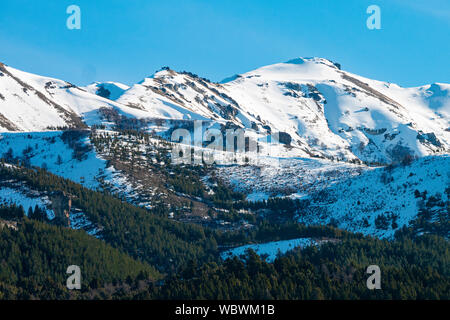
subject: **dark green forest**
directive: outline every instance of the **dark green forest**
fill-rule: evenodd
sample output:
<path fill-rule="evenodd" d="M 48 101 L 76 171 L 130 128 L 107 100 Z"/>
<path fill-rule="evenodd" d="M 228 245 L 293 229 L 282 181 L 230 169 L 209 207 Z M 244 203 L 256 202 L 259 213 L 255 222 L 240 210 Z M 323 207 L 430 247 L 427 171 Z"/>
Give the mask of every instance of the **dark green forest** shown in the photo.
<path fill-rule="evenodd" d="M 0 299 L 29 299 L 34 298 L 57 299 L 68 299 L 73 296 L 65 287 L 67 277 L 66 270 L 69 265 L 79 265 L 82 271 L 83 282 L 94 288 L 100 283 L 115 283 L 138 278 L 156 280 L 161 278 L 160 273 L 147 264 L 134 260 L 128 255 L 102 241 L 89 236 L 83 231 L 78 231 L 62 227 L 53 226 L 26 217 L 15 218 L 18 228 L 0 227 Z M 20 213 L 20 208 L 11 208 L 1 207 L 0 212 L 0 219 L 9 218 Z"/>
<path fill-rule="evenodd" d="M 237 258 L 229 259 L 220 265 L 210 264 L 199 266 L 193 263 L 183 271 L 182 278 L 173 277 L 162 287 L 157 288 L 153 291 L 157 298 L 170 299 L 323 299 L 450 299 L 450 253 L 448 243 L 441 237 L 428 235 L 413 240 L 404 235 L 392 242 L 370 239 L 347 239 L 337 243 L 324 244 L 320 248 L 311 247 L 301 250 L 297 249 L 283 257 L 279 257 L 272 263 L 267 263 L 252 251 L 248 252 L 243 261 Z M 369 276 L 366 272 L 367 267 L 373 264 L 379 265 L 381 272 L 381 290 L 369 290 L 366 285 L 366 281 Z M 140 293 L 135 296 L 141 298 L 152 298 L 152 294 Z"/>

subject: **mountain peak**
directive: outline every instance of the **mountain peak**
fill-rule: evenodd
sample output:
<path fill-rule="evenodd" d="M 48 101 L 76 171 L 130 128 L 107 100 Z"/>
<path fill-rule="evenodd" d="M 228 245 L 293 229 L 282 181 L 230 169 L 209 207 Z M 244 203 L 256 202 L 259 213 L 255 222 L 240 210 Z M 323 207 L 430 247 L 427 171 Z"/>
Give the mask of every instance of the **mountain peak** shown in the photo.
<path fill-rule="evenodd" d="M 325 58 L 315 57 L 296 57 L 298 58 L 291 59 L 283 63 L 290 64 L 295 64 L 314 63 L 319 63 L 331 66 L 332 67 L 336 67 L 336 63 L 330 60 Z"/>

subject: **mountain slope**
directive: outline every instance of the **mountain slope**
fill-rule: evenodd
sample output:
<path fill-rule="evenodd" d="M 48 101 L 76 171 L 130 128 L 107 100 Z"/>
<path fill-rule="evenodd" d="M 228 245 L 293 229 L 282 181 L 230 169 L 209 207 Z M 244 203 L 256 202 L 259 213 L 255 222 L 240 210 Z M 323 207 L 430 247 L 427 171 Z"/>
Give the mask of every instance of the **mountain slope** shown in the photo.
<path fill-rule="evenodd" d="M 411 165 L 380 168 L 364 171 L 361 175 L 345 179 L 341 182 L 305 198 L 308 203 L 299 215 L 299 221 L 308 224 L 335 224 L 340 228 L 383 238 L 393 238 L 395 231 L 404 226 L 408 226 L 413 220 L 418 219 L 423 223 L 435 224 L 442 236 L 449 237 L 450 181 L 450 156 L 426 157 L 413 162 Z"/>
<path fill-rule="evenodd" d="M 119 98 L 125 91 L 129 89 L 129 86 L 126 85 L 121 83 L 115 82 L 105 82 L 103 83 L 99 82 L 95 82 L 83 88 L 84 89 L 89 92 L 97 95 L 111 100 L 115 100 Z"/>
<path fill-rule="evenodd" d="M 168 68 L 163 68 L 151 77 L 145 79 L 125 92 L 117 101 L 130 107 L 145 110 L 152 113 L 153 117 L 160 118 L 195 120 L 215 120 L 220 122 L 231 121 L 240 126 L 249 126 L 249 116 L 240 109 L 238 104 L 231 97 L 227 96 L 226 92 L 220 84 L 213 83 L 208 80 L 186 72 L 178 73 Z"/>
<path fill-rule="evenodd" d="M 40 131 L 58 127 L 83 128 L 87 125 L 98 124 L 100 120 L 98 112 L 99 108 L 114 108 L 121 113 L 129 117 L 146 117 L 144 113 L 120 105 L 112 101 L 86 91 L 86 90 L 64 81 L 52 78 L 44 77 L 28 73 L 0 64 L 0 131 Z"/>

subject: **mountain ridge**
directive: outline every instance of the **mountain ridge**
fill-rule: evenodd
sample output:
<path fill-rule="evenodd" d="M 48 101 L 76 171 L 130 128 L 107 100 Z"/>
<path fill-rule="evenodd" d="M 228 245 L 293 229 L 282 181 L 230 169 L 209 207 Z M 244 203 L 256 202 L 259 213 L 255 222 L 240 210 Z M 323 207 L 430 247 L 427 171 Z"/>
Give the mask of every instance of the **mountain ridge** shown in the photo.
<path fill-rule="evenodd" d="M 75 128 L 92 126 L 104 122 L 100 110 L 106 108 L 113 109 L 125 117 L 139 119 L 192 120 L 214 121 L 222 128 L 229 125 L 243 128 L 260 136 L 271 135 L 275 132 L 282 132 L 287 139 L 286 156 L 314 157 L 370 163 L 388 163 L 398 161 L 406 155 L 421 157 L 427 155 L 448 153 L 450 149 L 450 84 L 435 83 L 418 87 L 403 88 L 395 84 L 370 79 L 344 71 L 339 64 L 323 58 L 295 58 L 286 62 L 266 66 L 232 77 L 225 83 L 216 83 L 188 72 L 177 72 L 166 67 L 130 87 L 116 82 L 95 83 L 85 87 L 79 87 L 62 80 L 34 75 L 0 64 L 0 131 L 43 131 L 62 127 Z"/>

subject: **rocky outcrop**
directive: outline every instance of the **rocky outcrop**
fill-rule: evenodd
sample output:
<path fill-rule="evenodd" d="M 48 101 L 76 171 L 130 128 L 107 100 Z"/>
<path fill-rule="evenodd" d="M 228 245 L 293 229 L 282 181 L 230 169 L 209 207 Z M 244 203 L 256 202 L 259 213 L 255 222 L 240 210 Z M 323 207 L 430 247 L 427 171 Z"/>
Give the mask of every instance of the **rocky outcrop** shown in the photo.
<path fill-rule="evenodd" d="M 51 206 L 53 211 L 55 215 L 55 224 L 61 225 L 66 227 L 70 227 L 70 212 L 72 204 L 72 200 L 70 195 L 69 195 L 64 192 L 55 192 L 50 195 L 50 199 L 52 204 Z"/>

